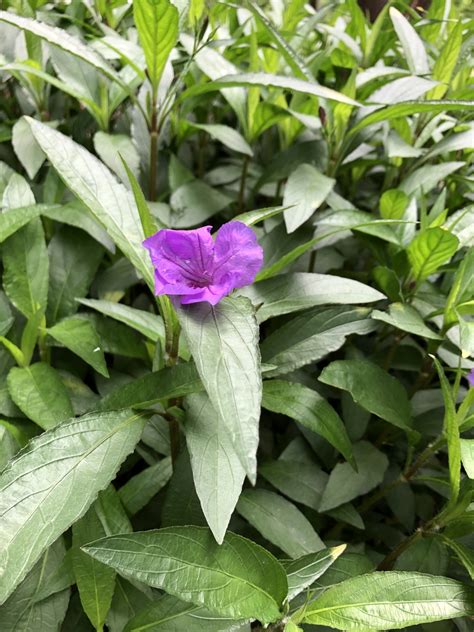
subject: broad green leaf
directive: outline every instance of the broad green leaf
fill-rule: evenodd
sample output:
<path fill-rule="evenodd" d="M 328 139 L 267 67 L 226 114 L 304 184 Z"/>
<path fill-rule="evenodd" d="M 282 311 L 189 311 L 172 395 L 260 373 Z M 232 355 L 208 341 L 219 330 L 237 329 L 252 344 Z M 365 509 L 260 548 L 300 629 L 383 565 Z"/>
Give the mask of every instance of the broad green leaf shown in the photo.
<path fill-rule="evenodd" d="M 316 465 L 313 463 L 281 458 L 275 461 L 271 461 L 259 466 L 258 473 L 269 482 L 277 489 L 292 500 L 305 505 L 313 509 L 318 510 L 324 489 L 327 483 L 328 475 Z"/>
<path fill-rule="evenodd" d="M 42 205 L 32 205 L 27 207 L 7 209 L 0 213 L 0 243 L 5 241 L 5 240 L 32 220 L 40 215 L 44 206 Z"/>
<path fill-rule="evenodd" d="M 89 208 L 92 213 L 106 229 L 116 244 L 135 266 L 151 289 L 153 287 L 153 273 L 151 263 L 143 246 L 144 235 L 133 196 L 110 172 L 101 162 L 84 148 L 62 134 L 35 120 L 27 118 L 36 139 L 61 178 L 75 195 Z"/>
<path fill-rule="evenodd" d="M 149 503 L 152 498 L 164 487 L 172 475 L 171 457 L 166 457 L 132 477 L 121 487 L 118 493 L 121 501 L 129 515 L 134 515 Z"/>
<path fill-rule="evenodd" d="M 357 281 L 332 275 L 327 275 L 312 273 L 293 273 L 280 275 L 273 278 L 264 280 L 244 289 L 239 291 L 239 295 L 247 296 L 257 308 L 257 318 L 260 323 L 277 315 L 285 314 L 319 305 L 332 304 L 348 304 L 369 303 L 384 299 L 384 295 L 372 288 Z"/>
<path fill-rule="evenodd" d="M 7 185 L 4 190 L 1 205 L 7 208 L 27 207 L 35 204 L 35 198 L 31 188 L 25 178 L 18 174 L 14 173 L 10 178 Z"/>
<path fill-rule="evenodd" d="M 400 382 L 377 365 L 367 360 L 342 360 L 333 362 L 324 368 L 319 378 L 321 382 L 349 392 L 356 403 L 362 407 L 392 424 L 412 434 L 412 422 L 410 406 L 406 390 Z"/>
<path fill-rule="evenodd" d="M 332 445 L 349 461 L 353 463 L 351 444 L 342 421 L 336 412 L 319 393 L 301 384 L 289 382 L 282 380 L 272 380 L 264 382 L 262 406 L 271 411 L 289 416 L 314 432 L 322 436 Z"/>
<path fill-rule="evenodd" d="M 133 0 L 133 7 L 134 20 L 136 25 L 140 41 L 144 51 L 149 77 L 154 91 L 156 91 L 168 57 L 178 38 L 178 32 L 179 16 L 177 8 L 168 0 Z"/>
<path fill-rule="evenodd" d="M 474 479 L 474 439 L 460 439 L 461 451 L 461 455 L 462 463 L 467 474 L 470 479 Z"/>
<path fill-rule="evenodd" d="M 49 365 L 42 362 L 38 362 L 28 367 L 11 369 L 7 379 L 8 387 L 11 398 L 24 414 L 45 430 L 52 428 L 66 419 L 73 416 L 73 409 L 66 389 L 57 371 Z"/>
<path fill-rule="evenodd" d="M 356 334 L 362 335 L 370 333 L 374 327 L 369 318 L 370 310 L 365 308 L 337 307 L 328 309 L 316 308 L 306 311 L 292 319 L 266 337 L 261 346 L 262 361 L 277 366 L 272 370 L 267 372 L 265 376 L 272 377 L 284 374 L 320 359 L 342 347 L 349 335 Z"/>
<path fill-rule="evenodd" d="M 416 31 L 407 19 L 394 7 L 390 7 L 389 14 L 398 37 L 402 45 L 405 58 L 412 73 L 424 75 L 430 72 L 428 60 L 426 51 L 422 41 Z"/>
<path fill-rule="evenodd" d="M 128 185 L 129 181 L 122 160 L 126 162 L 127 165 L 136 177 L 139 172 L 140 158 L 137 150 L 131 139 L 127 136 L 123 134 L 108 134 L 99 130 L 94 136 L 94 148 L 99 157 L 109 168 L 114 173 L 119 177 L 122 182 Z"/>
<path fill-rule="evenodd" d="M 326 547 L 305 516 L 292 503 L 275 493 L 262 489 L 246 489 L 241 495 L 237 505 L 237 511 L 268 540 L 278 547 L 292 558 L 297 558 L 308 553 L 319 551 Z"/>
<path fill-rule="evenodd" d="M 469 112 L 474 110 L 474 101 L 456 100 L 437 100 L 435 101 L 425 101 L 405 102 L 387 106 L 369 114 L 363 118 L 349 130 L 348 135 L 349 137 L 354 135 L 366 127 L 373 124 L 384 121 L 402 117 L 406 117 L 413 114 L 426 112 L 431 113 L 436 113 L 448 111 L 465 111 Z"/>
<path fill-rule="evenodd" d="M 44 153 L 36 142 L 32 135 L 30 127 L 23 117 L 20 117 L 12 128 L 12 143 L 15 153 L 26 171 L 30 180 L 33 180 L 43 163 L 45 159 Z"/>
<path fill-rule="evenodd" d="M 370 491 L 382 482 L 386 470 L 388 466 L 388 457 L 367 442 L 363 441 L 353 445 L 354 456 L 358 469 L 356 473 L 349 463 L 337 464 L 331 473 L 320 505 L 319 511 L 327 511 L 349 502 L 355 498 Z"/>
<path fill-rule="evenodd" d="M 248 624 L 214 614 L 202 607 L 181 601 L 171 595 L 162 595 L 150 605 L 141 611 L 127 623 L 123 632 L 156 632 L 181 632 L 185 630 L 189 632 L 227 632 L 246 632 L 250 629 Z"/>
<path fill-rule="evenodd" d="M 346 549 L 345 544 L 315 553 L 311 553 L 298 559 L 283 563 L 288 579 L 289 590 L 288 599 L 292 599 L 308 587 L 326 571 Z"/>
<path fill-rule="evenodd" d="M 78 38 L 73 36 L 63 29 L 57 28 L 43 22 L 16 15 L 10 12 L 0 11 L 0 21 L 4 22 L 37 36 L 51 44 L 53 44 L 68 53 L 77 57 L 86 62 L 111 79 L 116 79 L 116 74 L 112 67 L 97 53 L 90 47 L 85 44 Z"/>
<path fill-rule="evenodd" d="M 459 162 L 448 162 L 435 165 L 427 165 L 415 170 L 400 183 L 400 190 L 404 191 L 409 196 L 414 194 L 418 195 L 425 195 L 430 191 L 442 180 L 462 167 L 466 163 L 457 161 Z"/>
<path fill-rule="evenodd" d="M 2 520 L 0 548 L 1 569 L 0 602 L 4 601 L 33 566 L 47 547 L 84 514 L 99 492 L 114 478 L 121 463 L 134 448 L 140 437 L 144 423 L 140 416 L 126 410 L 109 413 L 95 413 L 72 420 L 44 433 L 31 441 L 27 448 L 9 464 L 0 477 L 0 513 Z"/>
<path fill-rule="evenodd" d="M 78 201 L 74 201 L 63 205 L 40 205 L 40 210 L 42 215 L 57 222 L 78 228 L 89 234 L 93 239 L 104 246 L 110 253 L 115 253 L 115 247 L 114 243 L 106 231 L 93 216 L 87 207 Z M 57 178 L 56 173 L 51 170 L 50 173 L 54 173 Z"/>
<path fill-rule="evenodd" d="M 4 292 L 0 290 L 0 336 L 4 336 L 10 329 L 14 321 L 14 317 L 13 317 L 9 302 Z"/>
<path fill-rule="evenodd" d="M 419 232 L 410 244 L 408 248 L 408 255 L 413 271 L 415 277 L 417 281 L 422 281 L 434 273 L 444 264 L 448 262 L 455 253 L 458 247 L 459 242 L 456 236 L 444 229 L 439 227 L 435 227 Z"/>
<path fill-rule="evenodd" d="M 31 571 L 10 597 L 0 608 L 0 619 L 2 626 L 2 632 L 33 632 L 37 630 L 43 632 L 57 632 L 64 618 L 69 600 L 69 593 L 68 586 L 74 582 L 65 563 L 65 547 L 61 537 L 46 551 L 42 559 L 38 561 Z"/>
<path fill-rule="evenodd" d="M 205 222 L 211 217 L 224 209 L 232 202 L 232 198 L 218 190 L 211 187 L 203 181 L 199 180 L 194 180 L 183 184 L 175 191 L 171 195 L 170 201 L 173 212 L 170 218 L 170 224 L 172 228 L 188 228 Z"/>
<path fill-rule="evenodd" d="M 95 558 L 111 566 L 123 575 L 141 581 L 191 603 L 205 606 L 217 614 L 237 619 L 244 618 L 258 619 L 265 624 L 280 618 L 280 608 L 287 593 L 287 581 L 283 568 L 272 555 L 259 546 L 248 540 L 232 533 L 227 534 L 222 545 L 217 545 L 207 527 L 182 526 L 134 533 L 125 537 L 114 536 L 91 543 L 83 549 Z"/>
<path fill-rule="evenodd" d="M 426 338 L 436 340 L 442 339 L 439 335 L 426 326 L 423 319 L 417 310 L 413 307 L 407 304 L 397 303 L 393 303 L 389 306 L 388 313 L 377 310 L 372 311 L 370 318 L 384 322 L 400 330 Z"/>
<path fill-rule="evenodd" d="M 245 477 L 245 471 L 236 452 L 226 426 L 222 424 L 209 399 L 206 394 L 201 393 L 187 396 L 185 429 L 186 441 L 193 471 L 194 484 L 207 522 L 217 542 L 222 543 L 232 514 L 239 498 Z"/>
<path fill-rule="evenodd" d="M 471 615 L 474 611 L 474 591 L 460 582 L 447 578 L 407 572 L 386 572 L 384 573 L 373 573 L 349 579 L 336 586 L 330 588 L 307 607 L 302 615 L 305 622 L 318 625 L 325 625 L 342 630 L 358 630 L 362 627 L 380 630 L 388 630 L 404 628 L 408 626 Z"/>
<path fill-rule="evenodd" d="M 284 217 L 287 230 L 290 234 L 312 216 L 314 212 L 319 208 L 333 188 L 335 183 L 335 180 L 324 175 L 314 167 L 312 165 L 303 163 L 291 174 L 287 181 L 283 198 L 283 205 L 293 207 L 284 211 Z"/>
<path fill-rule="evenodd" d="M 449 561 L 449 552 L 446 547 L 442 542 L 440 538 L 430 537 L 426 537 L 413 542 L 410 547 L 399 556 L 394 565 L 394 570 L 407 571 L 414 571 L 433 575 L 446 574 Z"/>
<path fill-rule="evenodd" d="M 29 223 L 7 239 L 4 243 L 2 248 L 4 269 L 3 276 L 3 284 L 5 292 L 14 306 L 28 318 L 32 318 L 38 311 L 44 313 L 46 308 L 48 289 L 48 273 L 49 263 L 42 224 L 40 218 L 34 218 Z"/>
<path fill-rule="evenodd" d="M 101 410 L 113 410 L 125 407 L 138 408 L 150 408 L 157 403 L 164 400 L 180 397 L 203 390 L 203 385 L 193 363 L 182 363 L 172 367 L 165 368 L 159 371 L 151 373 L 113 389 L 101 402 Z"/>
<path fill-rule="evenodd" d="M 222 76 L 213 81 L 203 84 L 194 86 L 185 91 L 181 96 L 179 100 L 184 100 L 199 95 L 231 87 L 246 86 L 250 87 L 254 86 L 278 88 L 287 90 L 291 92 L 301 93 L 355 106 L 361 105 L 356 101 L 335 90 L 314 83 L 291 77 L 262 73 L 249 73 L 247 74 L 230 74 L 226 76 Z"/>
<path fill-rule="evenodd" d="M 95 329 L 90 321 L 80 318 L 74 318 L 70 317 L 61 321 L 52 327 L 46 330 L 51 337 L 77 355 L 102 375 L 109 376 L 100 339 Z"/>
<path fill-rule="evenodd" d="M 81 550 L 80 546 L 106 535 L 105 531 L 98 516 L 94 505 L 92 505 L 84 516 L 72 526 L 72 566 L 83 609 L 96 630 L 102 630 L 108 612 L 110 608 L 115 587 L 115 570 L 95 560 Z"/>
<path fill-rule="evenodd" d="M 79 306 L 76 300 L 87 294 L 103 255 L 103 249 L 88 235 L 83 232 L 63 225 L 60 230 L 55 233 L 48 246 L 49 264 L 49 271 L 48 303 L 46 315 L 48 324 L 52 325 L 62 318 L 70 316 L 76 312 Z"/>
<path fill-rule="evenodd" d="M 248 156 L 253 156 L 253 152 L 250 146 L 241 134 L 236 130 L 228 126 L 219 124 L 205 124 L 191 123 L 192 127 L 208 133 L 212 137 L 231 149 L 240 153 L 242 153 Z"/>
<path fill-rule="evenodd" d="M 79 299 L 79 303 L 98 311 L 108 317 L 113 318 L 129 326 L 138 331 L 151 340 L 155 342 L 159 340 L 163 340 L 165 335 L 163 322 L 160 316 L 147 311 L 142 310 L 123 304 L 110 301 L 91 299 Z"/>
<path fill-rule="evenodd" d="M 260 355 L 258 347 L 258 327 L 255 316 L 255 310 L 248 300 L 239 298 L 224 298 L 216 307 L 205 303 L 183 306 L 178 309 L 178 315 L 188 347 L 194 359 L 198 373 L 222 424 L 226 427 L 235 450 L 250 480 L 255 482 L 256 472 L 256 454 L 259 436 L 258 432 L 262 386 L 260 368 Z"/>

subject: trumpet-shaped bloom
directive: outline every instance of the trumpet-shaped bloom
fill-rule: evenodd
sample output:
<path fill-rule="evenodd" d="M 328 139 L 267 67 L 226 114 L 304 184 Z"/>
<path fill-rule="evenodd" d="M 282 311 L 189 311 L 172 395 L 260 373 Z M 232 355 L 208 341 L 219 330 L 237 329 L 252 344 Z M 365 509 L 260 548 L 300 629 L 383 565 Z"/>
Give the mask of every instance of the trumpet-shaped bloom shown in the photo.
<path fill-rule="evenodd" d="M 142 243 L 149 251 L 155 270 L 155 295 L 167 294 L 180 297 L 181 304 L 186 304 L 206 301 L 214 305 L 235 289 L 252 283 L 263 262 L 263 252 L 252 229 L 238 221 L 232 221 L 220 227 L 214 240 L 210 233 L 211 225 L 193 230 L 182 230 L 162 229 Z"/>

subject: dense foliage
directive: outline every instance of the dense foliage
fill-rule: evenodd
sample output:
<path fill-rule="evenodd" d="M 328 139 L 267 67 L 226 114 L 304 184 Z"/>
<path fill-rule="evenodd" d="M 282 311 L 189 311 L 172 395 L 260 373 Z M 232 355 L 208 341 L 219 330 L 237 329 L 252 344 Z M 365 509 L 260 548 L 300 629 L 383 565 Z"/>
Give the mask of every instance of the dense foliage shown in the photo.
<path fill-rule="evenodd" d="M 71 1 L 9 0 L 0 13 L 0 226 L 2 287 L 0 303 L 0 632 L 162 631 L 353 630 L 415 629 L 428 632 L 472 631 L 474 558 L 474 390 L 467 379 L 474 364 L 474 145 L 471 17 L 458 2 L 434 0 L 419 14 L 404 0 L 386 5 L 372 22 L 356 2 L 155 0 Z M 253 228 L 265 255 L 255 282 L 218 301 L 185 305 L 154 293 L 154 270 L 143 240 L 162 228 L 191 229 L 211 224 L 214 230 L 234 219 Z"/>

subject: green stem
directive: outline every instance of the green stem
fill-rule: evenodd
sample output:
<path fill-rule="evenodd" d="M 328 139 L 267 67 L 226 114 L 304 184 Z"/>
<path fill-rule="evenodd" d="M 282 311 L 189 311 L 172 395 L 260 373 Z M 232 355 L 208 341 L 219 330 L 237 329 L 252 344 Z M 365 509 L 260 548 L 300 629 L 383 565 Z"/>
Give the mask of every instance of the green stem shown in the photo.
<path fill-rule="evenodd" d="M 402 553 L 406 550 L 416 541 L 422 537 L 423 533 L 423 529 L 419 528 L 410 536 L 404 540 L 390 553 L 386 556 L 378 566 L 376 569 L 380 571 L 385 570 L 390 570 L 393 566 L 394 563 Z"/>
<path fill-rule="evenodd" d="M 152 108 L 151 114 L 150 133 L 150 157 L 149 180 L 149 199 L 152 201 L 156 201 L 157 193 L 156 183 L 157 171 L 157 159 L 158 137 L 158 124 L 157 109 L 156 94 L 153 95 L 151 108 Z"/>
<path fill-rule="evenodd" d="M 239 207 L 239 212 L 242 213 L 245 209 L 245 188 L 248 171 L 249 161 L 249 157 L 245 156 L 243 160 L 242 170 L 240 182 L 238 203 Z"/>

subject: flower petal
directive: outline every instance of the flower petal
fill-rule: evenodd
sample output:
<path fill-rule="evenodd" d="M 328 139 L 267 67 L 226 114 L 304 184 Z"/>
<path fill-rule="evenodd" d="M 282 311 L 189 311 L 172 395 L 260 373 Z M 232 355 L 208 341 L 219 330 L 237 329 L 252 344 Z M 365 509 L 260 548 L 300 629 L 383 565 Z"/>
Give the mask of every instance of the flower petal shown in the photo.
<path fill-rule="evenodd" d="M 216 236 L 215 249 L 215 258 L 213 282 L 217 286 L 227 286 L 228 292 L 252 283 L 263 264 L 263 251 L 257 240 L 254 231 L 243 223 L 236 221 L 231 221 L 220 228 Z"/>
<path fill-rule="evenodd" d="M 156 294 L 198 294 L 212 274 L 214 251 L 214 243 L 210 233 L 210 225 L 196 230 L 177 230 L 163 229 L 144 241 L 143 245 L 149 250 L 155 271 Z"/>

